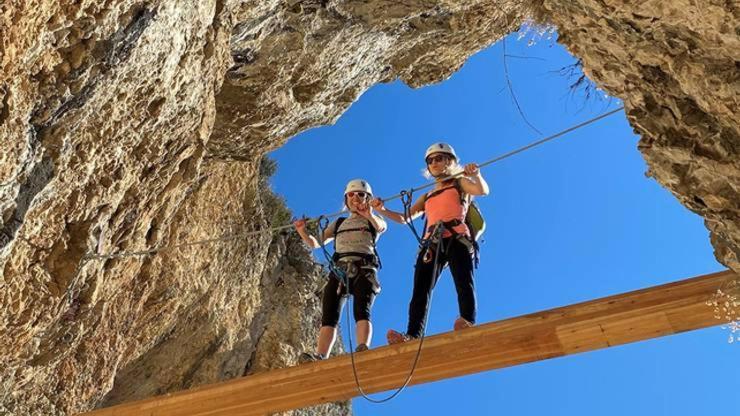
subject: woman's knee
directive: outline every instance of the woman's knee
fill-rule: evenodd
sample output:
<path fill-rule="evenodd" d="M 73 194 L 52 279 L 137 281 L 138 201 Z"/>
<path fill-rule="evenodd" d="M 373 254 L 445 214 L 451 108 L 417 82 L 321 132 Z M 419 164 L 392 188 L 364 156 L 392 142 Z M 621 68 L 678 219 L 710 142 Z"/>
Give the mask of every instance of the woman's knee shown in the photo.
<path fill-rule="evenodd" d="M 365 320 L 370 321 L 371 317 L 371 312 L 372 306 L 374 302 L 375 296 L 372 292 L 364 294 L 364 296 L 355 297 L 354 301 L 354 307 L 353 311 L 355 322 Z"/>
<path fill-rule="evenodd" d="M 335 328 L 338 326 L 339 320 L 339 315 L 337 314 L 324 314 L 322 315 L 321 326 L 324 327 L 330 327 Z"/>
<path fill-rule="evenodd" d="M 355 312 L 354 316 L 355 322 L 366 321 L 370 322 L 371 320 L 371 313 L 370 309 L 363 309 Z"/>

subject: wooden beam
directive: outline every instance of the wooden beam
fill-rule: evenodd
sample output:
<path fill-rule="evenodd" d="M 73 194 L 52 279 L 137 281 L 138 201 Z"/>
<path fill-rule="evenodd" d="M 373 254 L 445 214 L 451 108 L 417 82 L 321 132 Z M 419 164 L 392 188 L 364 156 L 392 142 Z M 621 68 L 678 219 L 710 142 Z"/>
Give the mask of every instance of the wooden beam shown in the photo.
<path fill-rule="evenodd" d="M 614 346 L 717 325 L 725 322 L 714 318 L 712 308 L 705 303 L 725 280 L 737 277 L 732 271 L 725 271 L 682 281 L 482 325 L 461 331 L 426 337 L 419 363 L 411 383 L 418 384 Z M 358 395 L 348 354 L 329 360 L 276 370 L 182 392 L 85 413 L 90 416 L 182 416 L 235 416 L 260 415 L 329 402 L 350 399 Z M 381 347 L 355 355 L 361 384 L 366 392 L 376 392 L 394 389 L 402 384 L 412 364 L 419 341 L 398 345 Z"/>

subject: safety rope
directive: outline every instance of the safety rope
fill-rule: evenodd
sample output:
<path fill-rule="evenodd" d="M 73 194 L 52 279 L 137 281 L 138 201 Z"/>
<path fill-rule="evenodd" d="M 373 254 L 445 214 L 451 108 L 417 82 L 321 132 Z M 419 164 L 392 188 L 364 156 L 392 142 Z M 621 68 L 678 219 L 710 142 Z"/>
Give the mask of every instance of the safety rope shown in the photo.
<path fill-rule="evenodd" d="M 138 251 L 124 251 L 106 254 L 93 254 L 87 253 L 81 258 L 81 262 L 85 263 L 93 260 L 103 260 L 127 257 L 151 255 L 162 251 L 185 247 L 221 242 L 229 241 L 270 232 L 280 231 L 293 228 L 293 224 L 287 224 L 281 226 L 214 238 L 176 244 L 168 246 L 155 247 L 150 249 Z M 479 168 L 482 168 L 555 139 L 575 130 L 579 129 L 618 112 L 625 108 L 623 106 L 568 128 L 557 133 L 492 159 L 479 164 Z M 434 181 L 415 188 L 412 188 L 408 190 L 381 200 L 387 202 L 396 199 L 402 198 L 404 192 L 411 194 L 430 187 L 438 183 Z M 329 219 L 342 215 L 345 211 L 341 211 L 330 214 L 323 215 L 315 219 L 309 219 L 306 223 L 311 223 L 318 222 L 319 218 L 325 218 Z M 463 172 L 441 179 L 447 180 L 456 178 L 462 176 Z"/>
<path fill-rule="evenodd" d="M 561 131 L 557 133 L 537 141 L 531 143 L 527 145 L 494 158 L 479 164 L 478 167 L 482 168 L 510 157 L 555 139 L 575 130 L 586 126 L 620 111 L 624 109 L 623 106 L 586 121 Z M 437 182 L 436 180 L 415 188 L 412 188 L 404 192 L 413 193 L 434 186 Z M 464 175 L 462 172 L 456 174 L 440 179 L 442 182 L 450 180 Z M 402 192 L 382 200 L 384 202 L 400 198 L 402 197 Z"/>
<path fill-rule="evenodd" d="M 335 263 L 332 257 L 329 253 L 324 243 L 324 235 L 325 231 L 328 226 L 328 218 L 321 216 L 318 219 L 318 239 L 320 247 L 324 256 L 326 260 L 331 273 L 333 273 L 340 282 L 346 287 L 348 287 L 348 278 L 344 270 L 337 268 Z"/>
<path fill-rule="evenodd" d="M 413 220 L 411 216 L 411 209 L 413 194 L 411 191 L 401 191 L 400 195 L 401 195 L 402 204 L 404 208 L 404 216 L 405 222 L 409 227 L 420 246 L 422 245 L 422 239 L 416 229 Z"/>
<path fill-rule="evenodd" d="M 354 348 L 352 340 L 352 329 L 350 311 L 351 304 L 354 300 L 350 300 L 345 310 L 345 315 L 347 324 L 348 340 L 351 360 L 354 378 L 357 390 L 363 398 L 370 402 L 378 404 L 387 402 L 398 396 L 409 384 L 416 370 L 420 357 L 428 324 L 428 318 L 433 296 L 433 289 L 430 294 L 424 318 L 424 325 L 422 328 L 422 333 L 419 339 L 419 345 L 411 368 L 403 384 L 398 388 L 389 396 L 382 399 L 376 399 L 369 397 L 362 387 L 359 378 L 354 353 Z M 436 225 L 429 239 L 420 241 L 420 245 L 423 245 L 428 251 L 430 242 L 437 242 L 435 249 L 434 262 L 432 273 L 432 290 L 436 285 L 438 278 L 441 273 L 439 269 L 439 262 L 442 245 L 442 233 L 444 230 L 444 226 L 440 221 Z M 346 286 L 346 296 L 349 297 L 349 285 Z"/>

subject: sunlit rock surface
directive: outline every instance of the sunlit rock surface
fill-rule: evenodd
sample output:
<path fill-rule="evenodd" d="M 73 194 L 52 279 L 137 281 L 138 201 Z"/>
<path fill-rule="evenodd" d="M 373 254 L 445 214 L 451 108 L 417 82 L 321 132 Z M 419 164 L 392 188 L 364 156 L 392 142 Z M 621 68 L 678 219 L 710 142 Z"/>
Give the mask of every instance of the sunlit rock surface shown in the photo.
<path fill-rule="evenodd" d="M 295 237 L 247 234 L 282 220 L 259 174 L 262 155 L 308 127 L 334 122 L 363 91 L 377 83 L 400 79 L 414 87 L 444 80 L 460 67 L 469 56 L 517 28 L 527 16 L 556 25 L 564 43 L 600 87 L 623 100 L 630 121 L 642 138 L 639 146 L 650 167 L 650 175 L 676 195 L 679 201 L 705 218 L 719 261 L 740 272 L 740 141 L 738 137 L 738 62 L 740 58 L 738 6 L 727 1 L 533 1 L 529 2 L 451 1 L 90 1 L 64 2 L 7 0 L 0 6 L 0 340 L 0 415 L 67 414 L 223 380 L 294 363 L 300 350 L 313 348 L 322 276 Z M 89 256 L 154 249 L 225 236 L 225 241 L 177 247 L 143 255 L 100 259 Z M 312 410 L 318 414 L 348 414 L 346 403 Z"/>

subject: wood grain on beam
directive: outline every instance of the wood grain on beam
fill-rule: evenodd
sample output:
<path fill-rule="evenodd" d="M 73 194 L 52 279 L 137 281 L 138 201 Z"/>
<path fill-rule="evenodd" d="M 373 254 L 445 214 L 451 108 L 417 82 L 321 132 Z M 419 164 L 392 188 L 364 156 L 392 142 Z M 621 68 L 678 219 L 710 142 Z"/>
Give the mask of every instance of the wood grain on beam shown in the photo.
<path fill-rule="evenodd" d="M 427 337 L 424 342 L 422 354 L 411 384 L 418 384 L 624 344 L 717 325 L 725 322 L 714 318 L 712 308 L 705 303 L 715 292 L 722 282 L 737 276 L 733 272 L 725 271 L 668 284 L 482 325 L 470 329 Z M 89 416 L 134 416 L 150 415 L 235 416 L 260 415 L 355 397 L 357 393 L 349 355 L 345 355 L 325 361 L 272 371 L 186 391 L 90 412 Z M 417 352 L 418 341 L 405 344 L 378 348 L 356 355 L 359 377 L 365 392 L 377 392 L 392 389 L 402 384 Z"/>

